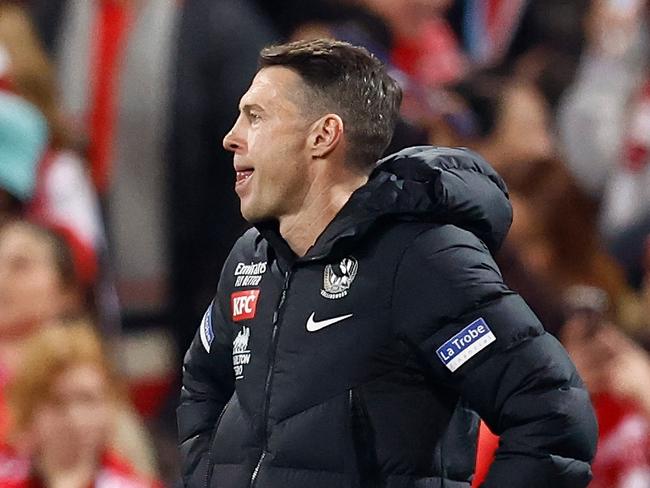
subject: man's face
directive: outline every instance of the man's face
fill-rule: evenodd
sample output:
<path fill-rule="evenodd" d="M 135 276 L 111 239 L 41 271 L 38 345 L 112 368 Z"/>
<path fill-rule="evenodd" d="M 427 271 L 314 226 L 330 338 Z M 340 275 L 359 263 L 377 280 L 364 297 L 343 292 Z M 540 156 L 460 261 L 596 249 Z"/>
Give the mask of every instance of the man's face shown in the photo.
<path fill-rule="evenodd" d="M 253 223 L 268 219 L 280 219 L 285 216 L 295 214 L 300 208 L 310 184 L 309 171 L 310 158 L 307 148 L 307 138 L 312 120 L 308 120 L 301 105 L 304 85 L 299 75 L 289 69 L 281 67 L 268 67 L 258 71 L 249 89 L 240 100 L 240 114 L 232 129 L 225 137 L 223 142 L 225 149 L 234 153 L 234 165 L 236 173 L 235 189 L 240 199 L 241 212 L 245 219 Z"/>

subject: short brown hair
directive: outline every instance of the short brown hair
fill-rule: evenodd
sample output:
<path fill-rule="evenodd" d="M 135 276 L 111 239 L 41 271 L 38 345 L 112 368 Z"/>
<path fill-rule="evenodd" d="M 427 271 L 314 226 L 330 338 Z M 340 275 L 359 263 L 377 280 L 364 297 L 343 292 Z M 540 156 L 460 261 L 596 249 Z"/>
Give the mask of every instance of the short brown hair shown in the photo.
<path fill-rule="evenodd" d="M 351 164 L 365 168 L 372 166 L 383 153 L 390 143 L 397 120 L 402 94 L 400 87 L 388 74 L 384 65 L 364 48 L 340 41 L 329 39 L 317 39 L 270 46 L 261 51 L 259 61 L 260 69 L 273 66 L 282 66 L 293 70 L 299 74 L 311 92 L 310 101 L 318 100 L 318 109 L 337 113 L 343 120 L 350 143 L 346 157 Z"/>
<path fill-rule="evenodd" d="M 14 435 L 19 435 L 27 429 L 37 408 L 45 402 L 56 379 L 69 368 L 88 364 L 97 367 L 105 376 L 107 382 L 109 395 L 119 399 L 120 392 L 113 369 L 100 338 L 92 325 L 83 321 L 66 324 L 59 323 L 50 325 L 41 330 L 28 340 L 23 349 L 23 362 L 20 369 L 8 385 L 7 392 L 8 404 L 13 423 L 11 427 Z"/>

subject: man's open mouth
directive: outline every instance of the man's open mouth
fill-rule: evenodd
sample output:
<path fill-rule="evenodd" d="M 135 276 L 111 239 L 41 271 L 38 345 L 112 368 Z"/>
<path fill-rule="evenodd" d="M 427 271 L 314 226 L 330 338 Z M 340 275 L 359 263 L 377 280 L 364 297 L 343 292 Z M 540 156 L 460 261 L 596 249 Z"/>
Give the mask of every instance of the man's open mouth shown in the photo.
<path fill-rule="evenodd" d="M 236 184 L 239 184 L 243 183 L 253 174 L 254 170 L 252 169 L 242 169 L 244 170 L 240 170 L 236 171 Z"/>

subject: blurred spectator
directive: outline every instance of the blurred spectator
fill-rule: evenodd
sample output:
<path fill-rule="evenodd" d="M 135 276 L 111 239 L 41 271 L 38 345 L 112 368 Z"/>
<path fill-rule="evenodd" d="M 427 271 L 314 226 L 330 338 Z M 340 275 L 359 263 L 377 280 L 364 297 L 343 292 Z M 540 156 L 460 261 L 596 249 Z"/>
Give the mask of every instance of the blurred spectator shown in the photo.
<path fill-rule="evenodd" d="M 173 0 L 108 0 L 97 2 L 82 0 L 28 1 L 44 38 L 50 41 L 60 75 L 64 111 L 75 121 L 79 133 L 87 135 L 93 178 L 105 205 L 110 248 L 115 264 L 119 298 L 129 324 L 156 324 L 165 319 L 170 307 L 181 350 L 186 348 L 203 311 L 212 296 L 220 267 L 232 242 L 244 228 L 233 189 L 232 161 L 216 141 L 236 116 L 238 100 L 255 72 L 258 50 L 274 38 L 267 22 L 244 0 L 188 0 L 180 3 Z"/>
<path fill-rule="evenodd" d="M 0 231 L 0 332 L 2 339 L 21 336 L 25 337 L 51 320 L 75 317 L 85 314 L 88 310 L 86 296 L 89 291 L 96 273 L 96 263 L 79 247 L 75 245 L 68 234 L 24 221 L 16 221 L 5 225 Z M 8 365 L 14 365 L 14 361 L 3 361 Z"/>
<path fill-rule="evenodd" d="M 441 116 L 432 121 L 431 137 L 434 144 L 467 146 L 480 152 L 499 170 L 509 187 L 514 210 L 514 221 L 508 238 L 498 258 L 507 282 L 523 295 L 551 333 L 557 331 L 561 324 L 561 297 L 564 290 L 571 285 L 585 283 L 604 288 L 611 296 L 618 312 L 628 308 L 632 295 L 621 270 L 606 252 L 595 224 L 598 208 L 591 199 L 585 196 L 557 156 L 557 144 L 550 109 L 537 83 L 502 70 L 492 70 L 478 73 L 451 88 L 441 104 Z"/>
<path fill-rule="evenodd" d="M 524 0 L 470 0 L 461 2 L 453 2 L 448 17 L 452 25 L 460 35 L 465 50 L 474 65 L 480 67 L 491 67 L 502 63 L 512 47 L 513 40 L 521 30 L 522 20 L 527 20 L 535 2 L 528 2 Z M 544 3 L 547 8 L 553 1 L 548 1 Z M 530 34 L 531 29 L 525 29 L 526 34 Z"/>
<path fill-rule="evenodd" d="M 599 426 L 599 436 L 596 456 L 592 465 L 593 480 L 589 486 L 593 488 L 644 488 L 650 486 L 650 356 L 639 345 L 619 331 L 611 318 L 615 316 L 609 308 L 609 300 L 606 292 L 599 288 L 581 285 L 566 288 L 563 305 L 566 320 L 558 334 L 575 364 L 580 375 L 585 382 L 593 402 Z M 497 439 L 483 425 L 478 452 L 477 477 L 473 485 L 477 487 L 487 471 L 497 445 Z"/>
<path fill-rule="evenodd" d="M 48 133 L 46 121 L 40 112 L 35 107 L 19 97 L 6 91 L 0 90 L 0 226 L 8 219 L 15 218 L 23 214 L 29 201 L 33 197 L 36 185 L 38 166 L 46 147 Z"/>
<path fill-rule="evenodd" d="M 551 54 L 551 60 L 571 58 L 576 62 L 584 46 L 584 18 L 593 0 L 547 0 L 543 2 L 527 1 L 520 1 L 510 2 L 506 0 L 496 0 L 502 4 L 524 4 L 524 11 L 519 13 L 521 17 L 512 38 L 506 57 L 506 61 L 518 58 L 533 50 L 544 48 Z"/>
<path fill-rule="evenodd" d="M 303 16 L 289 36 L 289 40 L 312 39 L 323 37 L 334 38 L 364 47 L 387 65 L 392 76 L 400 82 L 404 96 L 400 118 L 397 122 L 393 137 L 383 155 L 388 155 L 410 146 L 427 144 L 427 129 L 419 123 L 428 115 L 426 103 L 422 104 L 422 94 L 427 90 L 390 63 L 390 53 L 393 47 L 393 36 L 387 24 L 381 17 L 361 5 L 346 5 L 332 0 L 327 4 L 315 4 L 321 8 L 312 5 L 308 12 L 303 12 Z M 417 108 L 412 106 L 418 104 Z"/>
<path fill-rule="evenodd" d="M 599 439 L 597 453 L 592 467 L 594 478 L 590 486 L 596 488 L 630 488 L 650 486 L 650 358 L 644 350 L 620 332 L 613 323 L 609 322 L 600 307 L 589 304 L 573 310 L 562 330 L 561 339 L 575 363 L 591 394 L 599 424 Z M 583 289 L 578 291 L 583 295 L 594 295 L 594 289 Z"/>
<path fill-rule="evenodd" d="M 27 2 L 43 36 L 52 47 L 61 89 L 61 108 L 73 127 L 73 139 L 85 141 L 92 180 L 103 202 L 109 237 L 109 248 L 116 271 L 116 283 L 120 299 L 129 312 L 144 312 L 158 314 L 164 309 L 167 296 L 168 260 L 164 150 L 169 94 L 168 77 L 171 67 L 178 3 L 172 0 L 141 1 L 137 0 L 110 0 L 90 2 L 84 0 L 46 1 L 33 0 Z"/>
<path fill-rule="evenodd" d="M 577 80 L 563 102 L 559 115 L 561 134 L 568 165 L 581 187 L 601 203 L 600 228 L 615 256 L 624 264 L 632 282 L 638 286 L 640 278 L 639 271 L 645 238 L 650 232 L 650 167 L 648 163 L 648 90 L 646 82 L 648 63 L 647 6 L 645 1 L 617 2 L 594 0 L 587 22 L 587 48 L 582 58 Z"/>
<path fill-rule="evenodd" d="M 584 16 L 591 0 L 547 0 L 541 3 L 523 0 L 468 0 L 461 2 L 454 2 L 448 16 L 452 25 L 463 41 L 463 45 L 472 62 L 473 70 L 506 66 L 521 78 L 536 82 L 551 106 L 555 108 L 563 92 L 572 82 L 584 44 Z"/>
<path fill-rule="evenodd" d="M 99 487 L 124 486 L 142 488 L 160 486 L 157 482 L 137 474 L 129 463 L 117 455 L 110 441 L 116 418 L 116 412 L 121 402 L 115 380 L 99 339 L 87 324 L 80 323 L 72 325 L 53 325 L 36 334 L 24 347 L 23 366 L 9 386 L 8 399 L 12 421 L 11 447 L 0 454 L 0 485 L 9 488 L 24 488 L 36 486 L 51 488 L 84 488 L 91 485 Z"/>
<path fill-rule="evenodd" d="M 107 225 L 108 242 L 124 324 L 130 335 L 123 341 L 130 355 L 124 361 L 138 407 L 146 414 L 159 413 L 161 397 L 178 368 L 168 369 L 177 362 L 166 357 L 149 357 L 170 354 L 165 335 L 154 327 L 167 326 L 176 339 L 178 354 L 186 350 L 205 308 L 214 294 L 220 269 L 232 244 L 245 228 L 234 189 L 232 161 L 219 142 L 237 115 L 238 102 L 254 73 L 260 48 L 275 39 L 267 19 L 258 14 L 248 0 L 100 0 L 28 0 L 27 4 L 55 58 L 62 94 L 62 108 L 73 123 L 75 131 L 86 143 L 94 182 L 100 193 Z M 162 429 L 175 446 L 176 433 L 173 420 L 167 419 Z"/>
<path fill-rule="evenodd" d="M 60 112 L 59 101 L 56 94 L 56 74 L 39 41 L 27 12 L 17 2 L 0 2 L 0 45 L 6 55 L 5 63 L 0 69 L 0 75 L 6 82 L 3 88 L 15 91 L 19 96 L 23 97 L 38 108 L 47 120 L 50 131 L 49 138 L 49 143 L 56 147 L 62 147 L 70 143 L 69 134 Z"/>
<path fill-rule="evenodd" d="M 301 2 L 294 0 L 258 1 L 279 26 L 286 38 L 315 38 L 321 36 L 332 36 L 367 48 L 383 61 L 388 62 L 411 77 L 416 83 L 430 87 L 458 80 L 465 72 L 467 64 L 455 35 L 444 15 L 453 2 L 446 0 L 403 0 L 398 2 L 391 0 L 320 0 L 312 2 Z M 349 27 L 355 32 L 364 31 L 363 40 L 351 34 Z"/>
<path fill-rule="evenodd" d="M 504 171 L 511 189 L 518 197 L 514 201 L 521 218 L 527 215 L 527 219 L 514 225 L 515 229 L 511 237 L 513 245 L 517 246 L 525 253 L 530 253 L 526 264 L 548 280 L 549 284 L 561 294 L 570 286 L 578 284 L 587 284 L 605 289 L 612 300 L 615 311 L 630 292 L 620 268 L 605 251 L 595 224 L 596 207 L 578 189 L 563 164 L 555 158 L 530 163 L 526 171 L 517 175 L 514 171 Z"/>
<path fill-rule="evenodd" d="M 453 2 L 449 0 L 405 0 L 398 2 L 391 0 L 357 0 L 362 4 L 385 19 L 394 35 L 394 46 L 391 53 L 392 63 L 420 83 L 430 87 L 457 81 L 463 76 L 468 67 L 466 58 L 453 30 L 446 19 L 445 14 Z"/>
<path fill-rule="evenodd" d="M 4 405 L 1 399 L 4 387 L 16 371 L 21 370 L 21 346 L 29 337 L 53 320 L 83 315 L 86 311 L 85 293 L 95 267 L 83 254 L 75 255 L 62 236 L 49 229 L 23 221 L 17 221 L 0 227 L 0 411 Z M 0 413 L 0 441 L 4 435 L 6 427 L 6 417 Z"/>
<path fill-rule="evenodd" d="M 530 163 L 553 158 L 556 150 L 553 136 L 552 119 L 545 99 L 536 84 L 502 74 L 497 71 L 487 71 L 478 73 L 450 88 L 455 103 L 443 120 L 448 127 L 446 143 L 454 145 L 467 145 L 481 154 L 500 172 L 525 170 Z M 435 143 L 437 135 L 435 131 L 432 135 Z"/>
<path fill-rule="evenodd" d="M 79 245 L 74 236 L 64 228 L 46 227 L 25 221 L 16 221 L 5 225 L 0 231 L 0 410 L 3 409 L 2 397 L 5 384 L 22 368 L 24 342 L 56 320 L 69 320 L 92 315 L 92 297 L 96 266 L 92 254 L 87 253 L 85 247 Z M 117 435 L 119 446 L 130 446 L 135 444 L 135 449 L 125 448 L 137 452 L 132 456 L 141 468 L 151 473 L 155 472 L 152 450 L 141 423 L 132 412 L 125 410 L 119 412 L 122 418 Z M 4 436 L 6 425 L 0 425 L 0 441 Z M 6 423 L 6 417 L 0 414 L 0 419 Z"/>
<path fill-rule="evenodd" d="M 3 3 L 0 7 L 0 45 L 7 52 L 7 62 L 2 75 L 7 79 L 9 88 L 35 105 L 47 120 L 48 132 L 47 148 L 38 156 L 38 164 L 30 174 L 32 190 L 24 199 L 26 214 L 32 218 L 64 228 L 73 233 L 78 245 L 85 247 L 87 253 L 102 256 L 104 249 L 104 237 L 97 197 L 82 160 L 75 151 L 71 150 L 72 140 L 64 122 L 59 108 L 53 69 L 44 51 L 25 11 L 17 5 Z M 110 295 L 108 291 L 102 295 L 102 318 L 107 319 L 112 312 L 106 302 Z"/>
<path fill-rule="evenodd" d="M 552 333 L 556 333 L 562 325 L 563 319 L 561 311 L 561 292 L 558 286 L 552 282 L 552 276 L 548 267 L 550 263 L 550 245 L 545 233 L 545 227 L 534 211 L 533 207 L 521 196 L 511 192 L 510 197 L 513 208 L 513 223 L 506 241 L 497 255 L 497 262 L 509 287 L 516 291 L 524 298 L 543 324 L 546 330 Z"/>

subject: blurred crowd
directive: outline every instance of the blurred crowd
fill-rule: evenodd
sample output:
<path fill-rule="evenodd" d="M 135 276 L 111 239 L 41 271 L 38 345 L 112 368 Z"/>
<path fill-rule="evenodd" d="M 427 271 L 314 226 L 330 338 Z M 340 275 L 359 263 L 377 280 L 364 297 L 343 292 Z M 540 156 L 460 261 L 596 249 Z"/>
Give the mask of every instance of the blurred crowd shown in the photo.
<path fill-rule="evenodd" d="M 650 488 L 650 37 L 650 4 L 642 0 L 129 0 L 0 0 L 0 487 L 84 488 L 96 481 L 96 486 L 170 487 L 179 485 L 174 415 L 181 359 L 216 288 L 221 265 L 234 241 L 246 227 L 239 214 L 231 159 L 220 142 L 236 117 L 238 101 L 255 72 L 259 49 L 270 42 L 330 36 L 364 46 L 387 64 L 404 91 L 402 114 L 388 153 L 410 145 L 466 146 L 481 153 L 507 181 L 514 210 L 513 228 L 497 258 L 506 282 L 523 296 L 548 329 L 564 343 L 591 392 L 600 427 L 593 488 Z M 499 436 L 482 425 L 476 487 L 489 464 Z"/>

